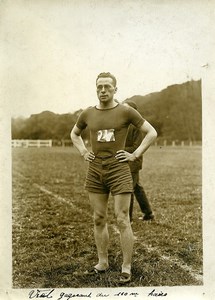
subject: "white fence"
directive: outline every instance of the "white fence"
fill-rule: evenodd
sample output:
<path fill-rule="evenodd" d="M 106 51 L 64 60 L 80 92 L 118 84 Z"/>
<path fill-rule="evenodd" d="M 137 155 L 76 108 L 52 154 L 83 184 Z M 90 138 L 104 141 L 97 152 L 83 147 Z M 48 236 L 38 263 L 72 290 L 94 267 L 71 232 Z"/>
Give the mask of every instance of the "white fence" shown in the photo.
<path fill-rule="evenodd" d="M 170 146 L 174 147 L 181 146 L 181 147 L 188 146 L 201 146 L 202 144 L 202 142 L 200 141 L 185 141 L 173 140 L 169 141 L 165 140 L 157 140 L 159 141 L 155 141 L 153 145 L 156 146 L 165 146 L 163 147 Z"/>
<path fill-rule="evenodd" d="M 12 147 L 20 147 L 24 148 L 35 147 L 39 148 L 42 147 L 52 147 L 52 140 L 12 140 Z"/>
<path fill-rule="evenodd" d="M 49 140 L 24 140 L 19 139 L 21 140 L 12 140 L 12 147 L 20 147 L 24 148 L 35 147 L 39 148 L 42 147 L 50 147 L 61 146 L 63 147 L 72 145 L 72 141 L 70 140 L 64 140 L 58 141 L 49 139 Z M 201 142 L 199 141 L 172 141 L 162 140 L 164 141 L 159 140 L 161 141 L 156 141 L 152 144 L 155 146 L 159 146 L 163 147 L 170 146 L 174 147 L 181 146 L 181 147 L 188 146 L 201 146 Z M 88 141 L 85 141 L 85 144 L 88 145 Z"/>

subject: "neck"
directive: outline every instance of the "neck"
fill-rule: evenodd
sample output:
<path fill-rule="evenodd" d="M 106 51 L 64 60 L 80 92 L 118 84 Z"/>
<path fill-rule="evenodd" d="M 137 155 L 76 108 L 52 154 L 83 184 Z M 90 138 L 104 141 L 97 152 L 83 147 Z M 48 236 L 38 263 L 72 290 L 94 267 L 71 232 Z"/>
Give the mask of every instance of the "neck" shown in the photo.
<path fill-rule="evenodd" d="M 105 102 L 101 102 L 101 100 L 97 106 L 98 109 L 109 109 L 114 107 L 117 106 L 118 103 L 112 99 L 111 101 Z"/>

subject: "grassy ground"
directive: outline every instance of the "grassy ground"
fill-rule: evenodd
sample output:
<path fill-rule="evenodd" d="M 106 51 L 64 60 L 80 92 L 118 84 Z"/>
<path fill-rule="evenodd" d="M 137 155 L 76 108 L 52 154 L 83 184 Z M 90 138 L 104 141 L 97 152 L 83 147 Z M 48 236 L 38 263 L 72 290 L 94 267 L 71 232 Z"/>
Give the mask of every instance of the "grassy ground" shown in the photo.
<path fill-rule="evenodd" d="M 109 207 L 109 219 L 110 245 L 109 256 L 111 269 L 109 273 L 91 277 L 84 276 L 82 272 L 97 263 L 96 250 L 94 242 L 91 210 L 87 195 L 83 188 L 84 181 L 87 165 L 73 148 L 60 148 L 20 149 L 13 149 L 13 288 L 58 287 L 116 287 L 122 259 L 119 242 L 119 235 L 116 229 L 116 221 L 113 214 L 113 200 L 110 196 Z M 198 285 L 202 284 L 202 228 L 201 187 L 201 147 L 167 147 L 163 148 L 151 147 L 145 155 L 141 177 L 141 181 L 151 202 L 156 218 L 155 222 L 143 222 L 137 218 L 142 216 L 136 201 L 134 207 L 134 221 L 132 226 L 135 237 L 135 242 L 132 273 L 132 281 L 128 286 L 132 287 L 143 286 L 157 286 Z"/>

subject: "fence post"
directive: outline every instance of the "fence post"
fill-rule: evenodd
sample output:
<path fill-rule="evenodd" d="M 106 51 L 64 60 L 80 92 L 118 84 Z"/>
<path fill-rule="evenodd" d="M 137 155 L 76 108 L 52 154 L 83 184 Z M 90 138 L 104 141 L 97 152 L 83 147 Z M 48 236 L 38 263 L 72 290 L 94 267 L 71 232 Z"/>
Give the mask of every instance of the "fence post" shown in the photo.
<path fill-rule="evenodd" d="M 181 145 L 183 148 L 184 144 L 184 141 L 181 141 Z"/>
<path fill-rule="evenodd" d="M 168 145 L 167 144 L 167 140 L 164 140 L 164 146 Z"/>

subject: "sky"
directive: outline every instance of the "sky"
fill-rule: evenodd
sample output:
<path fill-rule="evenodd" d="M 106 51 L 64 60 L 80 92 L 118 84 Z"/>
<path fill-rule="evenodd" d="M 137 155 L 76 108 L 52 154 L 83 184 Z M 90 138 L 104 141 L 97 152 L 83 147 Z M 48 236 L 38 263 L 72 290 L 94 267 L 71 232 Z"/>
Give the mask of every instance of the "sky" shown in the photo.
<path fill-rule="evenodd" d="M 115 97 L 120 101 L 135 95 L 144 95 L 162 90 L 170 85 L 188 81 L 201 79 L 205 71 L 211 64 L 210 58 L 213 52 L 215 31 L 214 22 L 215 17 L 214 8 L 214 1 L 201 1 L 153 0 L 149 1 L 141 0 L 105 0 L 77 0 L 39 0 L 26 1 L 19 0 L 15 1 L 0 1 L 0 32 L 2 41 L 0 47 L 3 70 L 1 77 L 3 96 L 3 100 L 6 104 L 7 113 L 14 117 L 21 116 L 28 117 L 33 114 L 48 110 L 59 114 L 73 112 L 81 108 L 83 109 L 91 105 L 96 105 L 98 101 L 96 94 L 95 82 L 97 75 L 101 72 L 111 72 L 116 76 L 118 84 L 118 91 Z"/>

